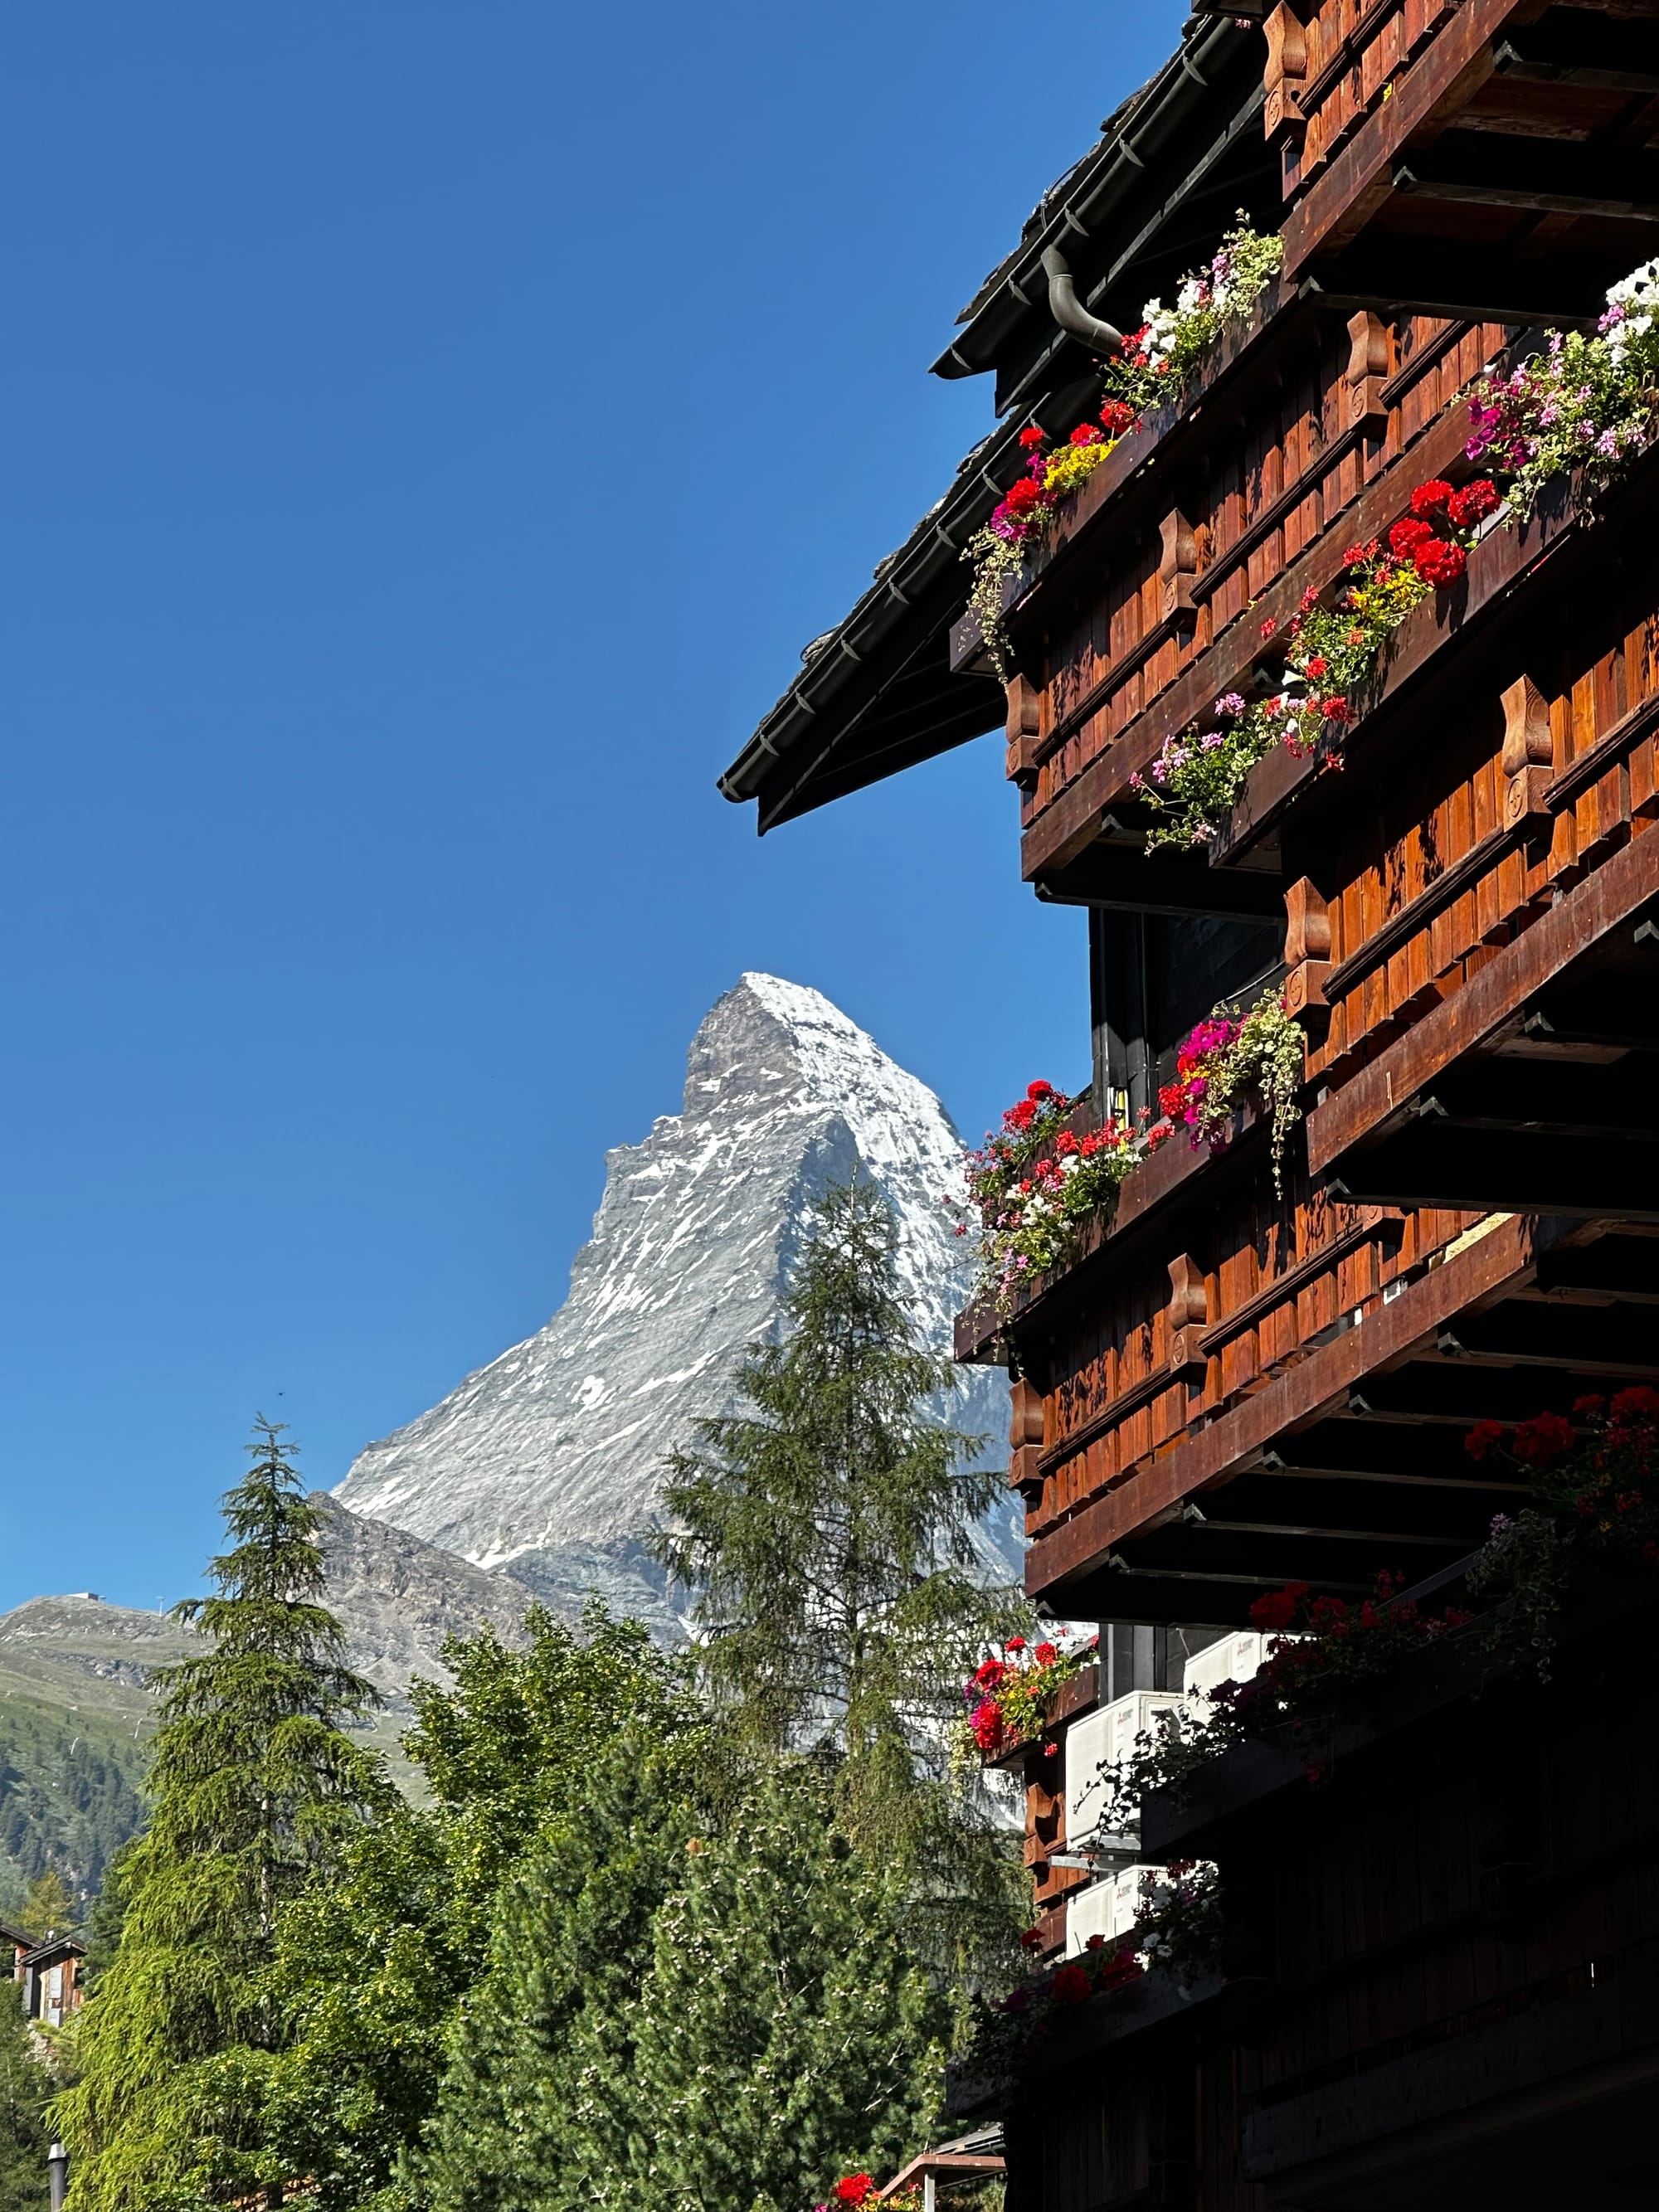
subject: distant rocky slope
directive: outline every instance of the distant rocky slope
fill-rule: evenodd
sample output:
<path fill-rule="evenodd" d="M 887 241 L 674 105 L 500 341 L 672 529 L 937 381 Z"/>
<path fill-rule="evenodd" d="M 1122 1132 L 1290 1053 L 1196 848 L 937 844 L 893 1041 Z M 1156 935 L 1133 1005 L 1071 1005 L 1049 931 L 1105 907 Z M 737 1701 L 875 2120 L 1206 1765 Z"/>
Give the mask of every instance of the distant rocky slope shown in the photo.
<path fill-rule="evenodd" d="M 946 1210 L 947 1194 L 962 1188 L 961 1143 L 937 1097 L 820 994 L 769 975 L 749 973 L 714 1006 L 691 1043 L 681 1114 L 659 1118 L 643 1143 L 607 1154 L 607 1182 L 591 1241 L 575 1257 L 567 1301 L 544 1329 L 468 1377 L 437 1407 L 361 1454 L 336 1495 L 354 1510 L 411 1531 L 489 1569 L 502 1567 L 567 1607 L 591 1587 L 665 1629 L 674 1626 L 667 1596 L 640 1542 L 654 1521 L 665 1455 L 692 1441 L 697 1419 L 732 1406 L 732 1378 L 745 1347 L 776 1329 L 781 1294 L 824 1186 L 860 1170 L 878 1182 L 896 1211 L 902 1289 L 921 1332 L 942 1350 L 970 1283 Z M 1005 1455 L 1006 1387 L 999 1373 L 970 1370 L 951 1409 L 958 1425 L 987 1435 L 989 1457 Z M 1000 1511 L 985 1533 L 988 1563 L 1015 1573 L 1020 1540 L 1012 1510 Z"/>
<path fill-rule="evenodd" d="M 88 1594 L 34 1598 L 0 1618 L 0 1913 L 17 1908 L 28 1882 L 50 1863 L 80 1893 L 95 1892 L 111 1855 L 137 1826 L 155 1699 L 146 1686 L 150 1669 L 198 1649 L 195 1634 L 163 1615 L 106 1603 Z M 489 1574 L 408 1534 L 362 1519 L 319 1492 L 330 1605 L 345 1632 L 347 1661 L 388 1699 L 364 1735 L 392 1756 L 394 1773 L 411 1789 L 417 1778 L 395 1746 L 410 1715 L 407 1686 L 415 1674 L 448 1683 L 441 1649 L 448 1634 L 471 1634 L 488 1621 L 512 1643 L 532 1594 L 507 1574 Z"/>

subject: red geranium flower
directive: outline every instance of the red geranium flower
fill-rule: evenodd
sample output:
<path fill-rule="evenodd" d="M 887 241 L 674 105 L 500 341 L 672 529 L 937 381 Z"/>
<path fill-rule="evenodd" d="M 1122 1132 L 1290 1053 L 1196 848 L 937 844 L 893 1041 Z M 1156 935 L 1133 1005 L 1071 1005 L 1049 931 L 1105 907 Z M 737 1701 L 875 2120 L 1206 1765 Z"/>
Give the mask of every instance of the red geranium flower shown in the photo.
<path fill-rule="evenodd" d="M 1617 1422 L 1634 1419 L 1659 1419 L 1659 1394 L 1648 1385 L 1638 1385 L 1621 1390 L 1613 1396 L 1609 1407 L 1610 1418 Z"/>
<path fill-rule="evenodd" d="M 1040 1930 L 1035 1926 L 1023 1931 L 1019 1938 L 1021 1948 L 1028 1951 L 1040 1949 L 1043 1940 Z"/>
<path fill-rule="evenodd" d="M 1437 588 L 1448 586 L 1463 576 L 1467 567 L 1467 555 L 1461 545 L 1431 537 L 1416 547 L 1413 556 L 1413 565 L 1425 581 Z"/>
<path fill-rule="evenodd" d="M 1316 680 L 1324 676 L 1328 672 L 1328 663 L 1323 656 L 1316 655 L 1309 659 L 1305 672 L 1309 678 Z"/>
<path fill-rule="evenodd" d="M 1039 428 L 1032 425 L 1022 430 L 1018 435 L 1018 443 L 1029 451 L 1041 446 L 1044 441 L 1046 434 Z"/>
<path fill-rule="evenodd" d="M 1045 1081 L 1039 1079 L 1028 1085 L 1027 1097 L 1040 1103 L 1058 1096 L 1053 1086 Z"/>
<path fill-rule="evenodd" d="M 1077 426 L 1071 433 L 1069 442 L 1074 446 L 1087 446 L 1104 442 L 1104 433 L 1093 423 L 1084 423 Z"/>
<path fill-rule="evenodd" d="M 1008 1639 L 1006 1648 L 1010 1654 L 1016 1654 L 1024 1651 L 1026 1647 L 1026 1641 L 1024 1638 L 1017 1636 Z"/>
<path fill-rule="evenodd" d="M 1489 1450 L 1501 1443 L 1504 1433 L 1503 1425 L 1497 1420 L 1485 1419 L 1476 1424 L 1466 1437 L 1465 1448 L 1469 1455 L 1478 1461 L 1484 1459 Z"/>
<path fill-rule="evenodd" d="M 1011 516 L 1018 519 L 1026 517 L 1046 502 L 1047 495 L 1042 488 L 1034 478 L 1027 477 L 1017 480 L 1006 495 L 1004 504 Z"/>
<path fill-rule="evenodd" d="M 1389 550 L 1396 556 L 1403 558 L 1409 557 L 1419 545 L 1432 538 L 1434 534 L 1430 526 L 1420 520 L 1405 519 L 1395 523 L 1389 532 Z"/>
<path fill-rule="evenodd" d="M 1000 1686 L 1006 1677 L 1007 1670 L 1003 1662 L 993 1656 L 984 1660 L 975 1670 L 973 1680 L 981 1688 L 994 1690 Z"/>
<path fill-rule="evenodd" d="M 1055 1970 L 1050 1983 L 1051 1994 L 1060 2002 L 1075 2003 L 1086 2000 L 1091 1993 L 1088 1974 L 1083 1967 L 1074 1962 L 1068 1962 Z"/>
<path fill-rule="evenodd" d="M 1057 1648 L 1052 1642 L 1043 1641 L 1036 1644 L 1033 1656 L 1035 1662 L 1041 1667 L 1054 1663 L 1058 1656 Z"/>
<path fill-rule="evenodd" d="M 1264 619 L 1260 627 L 1261 635 L 1264 639 L 1272 637 L 1278 628 L 1276 618 L 1270 617 Z"/>
<path fill-rule="evenodd" d="M 1521 1424 L 1516 1430 L 1512 1447 L 1515 1456 L 1528 1466 L 1542 1468 L 1569 1453 L 1576 1442 L 1576 1432 L 1571 1423 L 1558 1413 L 1547 1410 Z"/>
<path fill-rule="evenodd" d="M 867 2173 L 860 2173 L 838 2179 L 832 2192 L 836 2199 L 843 2203 L 856 2206 L 862 2205 L 877 2187 L 872 2176 Z"/>
<path fill-rule="evenodd" d="M 1420 517 L 1433 517 L 1444 508 L 1453 495 L 1453 487 L 1443 480 L 1432 479 L 1417 487 L 1411 495 L 1410 504 L 1413 514 Z"/>
<path fill-rule="evenodd" d="M 1254 1626 L 1264 1632 L 1281 1632 L 1288 1628 L 1295 1618 L 1301 1602 L 1308 1595 L 1309 1585 L 1303 1582 L 1291 1582 L 1280 1591 L 1265 1595 L 1254 1602 L 1249 1614 Z"/>
<path fill-rule="evenodd" d="M 1108 398 L 1101 410 L 1100 419 L 1108 434 L 1115 438 L 1126 434 L 1134 422 L 1134 410 L 1124 401 Z"/>
<path fill-rule="evenodd" d="M 1489 479 L 1475 479 L 1455 493 L 1448 503 L 1448 514 L 1454 526 L 1461 529 L 1474 527 L 1496 510 L 1500 503 L 1498 493 Z"/>
<path fill-rule="evenodd" d="M 1337 725 L 1345 725 L 1351 720 L 1351 710 L 1348 700 L 1344 696 L 1333 694 L 1321 702 L 1321 712 L 1325 720 Z"/>

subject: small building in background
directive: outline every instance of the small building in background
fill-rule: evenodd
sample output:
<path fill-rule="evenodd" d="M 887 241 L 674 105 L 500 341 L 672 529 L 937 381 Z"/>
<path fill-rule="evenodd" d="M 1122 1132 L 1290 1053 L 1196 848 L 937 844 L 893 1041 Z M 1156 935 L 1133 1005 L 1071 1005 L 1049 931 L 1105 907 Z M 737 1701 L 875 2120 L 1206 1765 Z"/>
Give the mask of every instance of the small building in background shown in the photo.
<path fill-rule="evenodd" d="M 21 1954 L 15 1970 L 24 1983 L 24 2009 L 28 2018 L 46 2027 L 60 2027 L 82 2003 L 86 1944 L 75 1936 L 58 1934 Z"/>

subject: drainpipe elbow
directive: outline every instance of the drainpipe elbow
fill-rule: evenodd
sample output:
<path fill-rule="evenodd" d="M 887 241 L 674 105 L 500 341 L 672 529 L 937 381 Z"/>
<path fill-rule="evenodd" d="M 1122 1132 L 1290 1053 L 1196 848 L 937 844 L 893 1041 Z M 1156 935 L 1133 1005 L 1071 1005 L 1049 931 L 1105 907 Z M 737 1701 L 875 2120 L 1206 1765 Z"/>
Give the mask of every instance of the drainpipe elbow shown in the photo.
<path fill-rule="evenodd" d="M 1068 263 L 1056 246 L 1045 248 L 1041 261 L 1048 280 L 1048 307 L 1058 325 L 1085 342 L 1097 354 L 1109 358 L 1122 351 L 1124 336 L 1114 326 L 1091 313 L 1078 299 Z"/>

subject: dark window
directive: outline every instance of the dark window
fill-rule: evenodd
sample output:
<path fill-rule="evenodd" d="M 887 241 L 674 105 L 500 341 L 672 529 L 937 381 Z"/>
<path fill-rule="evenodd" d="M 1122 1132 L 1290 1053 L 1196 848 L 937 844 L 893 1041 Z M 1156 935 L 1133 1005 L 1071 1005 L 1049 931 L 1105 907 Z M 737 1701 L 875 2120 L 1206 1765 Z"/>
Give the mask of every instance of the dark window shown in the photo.
<path fill-rule="evenodd" d="M 1091 909 L 1090 930 L 1095 1088 L 1106 1112 L 1156 1110 L 1158 1089 L 1173 1078 L 1177 1048 L 1196 1023 L 1220 1002 L 1252 999 L 1282 965 L 1283 927 L 1276 923 L 1243 923 L 1220 919 L 1127 914 L 1118 910 Z"/>

